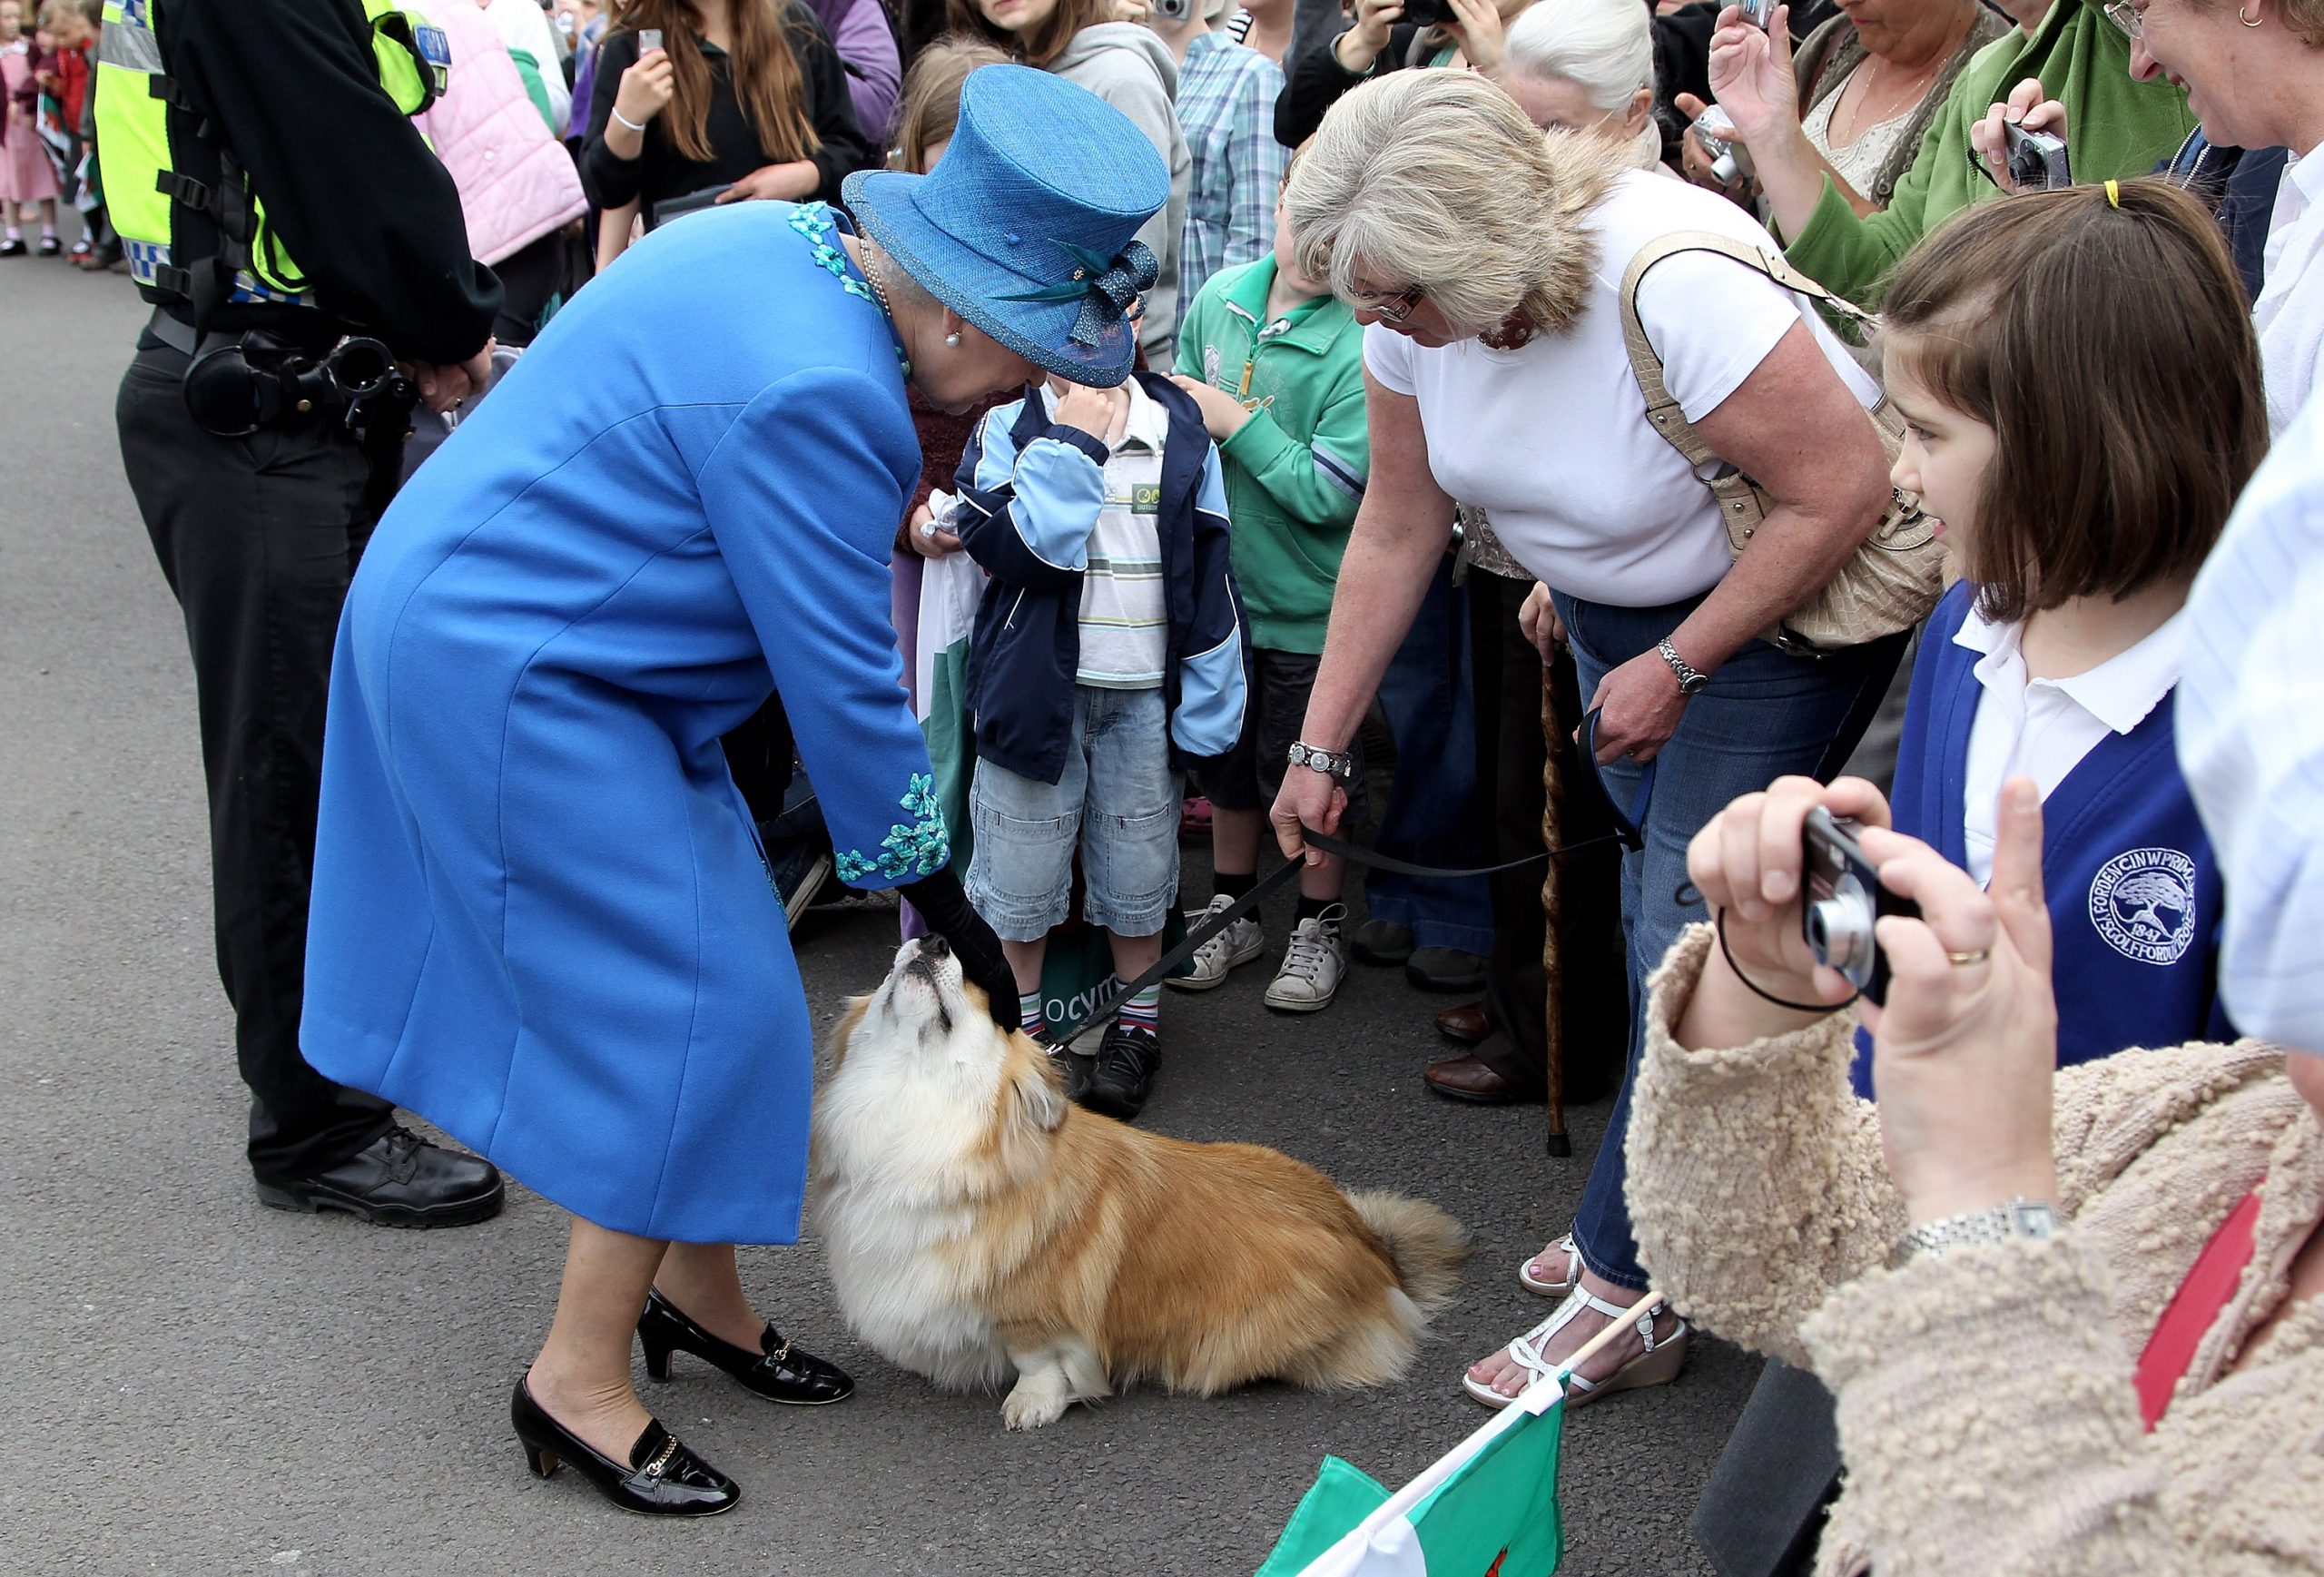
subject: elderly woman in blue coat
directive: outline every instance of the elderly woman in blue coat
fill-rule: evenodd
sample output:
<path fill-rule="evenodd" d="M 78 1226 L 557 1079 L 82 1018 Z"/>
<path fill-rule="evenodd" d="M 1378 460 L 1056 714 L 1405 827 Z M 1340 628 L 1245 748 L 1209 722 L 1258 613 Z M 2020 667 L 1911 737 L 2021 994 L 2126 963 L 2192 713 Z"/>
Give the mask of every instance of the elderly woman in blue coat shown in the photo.
<path fill-rule="evenodd" d="M 1049 371 L 1108 387 L 1131 370 L 1133 303 L 1154 272 L 1133 232 L 1167 200 L 1168 176 L 1143 134 L 1094 95 L 1047 73 L 997 65 L 969 80 L 951 147 L 935 174 L 858 173 L 844 188 L 862 233 L 821 204 L 737 203 L 655 232 L 575 301 L 386 513 L 350 591 L 333 670 L 301 1045 L 318 1069 L 416 1109 L 574 1216 L 557 1307 L 547 1342 L 511 1401 L 515 1428 L 537 1474 L 568 1463 L 625 1510 L 685 1516 L 728 1510 L 740 1492 L 649 1416 L 629 1379 L 632 1332 L 658 1378 L 676 1349 L 700 1355 L 772 1401 L 816 1404 L 849 1395 L 847 1376 L 777 1336 L 742 1289 L 732 1245 L 797 1240 L 812 1082 L 812 1028 L 783 912 L 717 741 L 778 691 L 826 812 L 844 882 L 902 889 L 1013 1022 L 1014 982 L 996 941 L 961 897 L 889 621 L 888 547 L 921 468 L 906 386 L 955 410 Z"/>

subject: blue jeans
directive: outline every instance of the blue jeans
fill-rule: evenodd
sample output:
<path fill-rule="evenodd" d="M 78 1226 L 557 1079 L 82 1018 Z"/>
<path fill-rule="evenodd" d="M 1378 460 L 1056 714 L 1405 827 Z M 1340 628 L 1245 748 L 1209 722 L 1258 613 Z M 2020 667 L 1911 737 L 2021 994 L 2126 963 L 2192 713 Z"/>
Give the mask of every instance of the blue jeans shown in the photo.
<path fill-rule="evenodd" d="M 1377 693 L 1396 749 L 1396 767 L 1374 845 L 1379 852 L 1424 865 L 1461 868 L 1490 863 L 1490 826 L 1479 813 L 1466 591 L 1452 586 L 1450 557 L 1439 559 L 1427 594 Z M 1489 955 L 1493 939 L 1489 882 L 1485 878 L 1416 879 L 1375 870 L 1365 880 L 1367 914 L 1410 929 L 1417 947 L 1441 947 Z"/>
<path fill-rule="evenodd" d="M 1074 691 L 1075 735 L 1058 784 L 1041 784 L 980 758 L 970 789 L 974 843 L 965 890 L 971 903 L 1002 940 L 1037 941 L 1067 919 L 1070 904 L 1072 859 L 1078 846 L 1086 884 L 1084 916 L 1090 924 L 1124 937 L 1146 937 L 1163 930 L 1177 890 L 1181 780 L 1171 768 L 1167 708 L 1160 688 L 1121 690 L 1077 685 Z"/>
<path fill-rule="evenodd" d="M 1573 1223 L 1573 1239 L 1587 1268 L 1621 1287 L 1647 1288 L 1627 1208 L 1625 1146 L 1633 1078 L 1642 1045 L 1647 979 L 1687 924 L 1708 917 L 1701 903 L 1680 904 L 1677 893 L 1687 882 L 1686 853 L 1692 837 L 1734 799 L 1786 774 L 1832 775 L 1854 746 L 1888 685 L 1908 636 L 1901 635 L 1817 659 L 1793 657 L 1755 638 L 1727 661 L 1687 705 L 1678 730 L 1659 754 L 1653 797 L 1642 827 L 1646 848 L 1622 856 L 1621 906 L 1630 996 L 1630 1040 L 1624 1079 Z M 1630 609 L 1558 596 L 1554 601 L 1570 636 L 1585 703 L 1608 671 L 1654 647 L 1685 619 L 1700 599 L 1659 607 Z M 1637 794 L 1640 764 L 1625 759 L 1600 766 L 1600 778 L 1618 809 L 1627 816 Z"/>

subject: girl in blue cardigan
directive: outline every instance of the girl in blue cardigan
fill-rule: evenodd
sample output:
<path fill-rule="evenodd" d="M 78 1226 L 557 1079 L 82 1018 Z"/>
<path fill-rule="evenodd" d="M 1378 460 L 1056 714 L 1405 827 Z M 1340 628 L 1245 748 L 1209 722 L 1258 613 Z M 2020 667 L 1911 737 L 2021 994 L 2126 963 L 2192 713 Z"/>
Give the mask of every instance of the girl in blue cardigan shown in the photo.
<path fill-rule="evenodd" d="M 1895 825 L 1988 880 L 2001 783 L 2031 775 L 2044 796 L 2044 879 L 2054 936 L 2061 1066 L 2140 1047 L 2230 1038 L 2216 1000 L 2215 960 L 2222 902 L 2219 870 L 2176 762 L 2171 702 L 2185 638 L 2181 611 L 2189 588 L 2267 443 L 2258 357 L 2236 271 L 2214 225 L 2193 201 L 2159 182 L 2132 181 L 2024 197 L 1968 211 L 1905 261 L 1886 299 L 1886 388 L 1909 426 L 1894 479 L 1921 496 L 1965 575 L 1931 616 L 1914 675 L 1894 797 Z M 1854 1068 L 1858 1091 L 1871 1095 L 1868 1045 Z"/>

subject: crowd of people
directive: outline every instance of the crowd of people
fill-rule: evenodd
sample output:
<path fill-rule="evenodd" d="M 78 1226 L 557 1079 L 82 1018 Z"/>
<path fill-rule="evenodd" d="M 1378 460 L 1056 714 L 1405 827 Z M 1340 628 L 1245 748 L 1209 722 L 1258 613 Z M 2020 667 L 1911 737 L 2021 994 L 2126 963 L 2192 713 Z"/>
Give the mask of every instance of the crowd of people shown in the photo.
<path fill-rule="evenodd" d="M 234 1009 L 260 1199 L 408 1225 L 460 1225 L 500 1209 L 503 1168 L 574 1217 L 556 1321 L 511 1409 L 535 1472 L 571 1464 L 626 1510 L 704 1515 L 740 1491 L 654 1421 L 631 1388 L 631 1342 L 697 1355 L 775 1402 L 836 1402 L 853 1383 L 760 1316 L 732 1246 L 797 1239 L 813 1054 L 788 929 L 824 885 L 899 889 L 1012 1029 L 1059 1042 L 1042 978 L 1060 927 L 1095 927 L 1129 992 L 1097 1042 L 1055 1050 L 1071 1099 L 1135 1121 L 1163 1068 L 1163 952 L 1203 932 L 1170 986 L 1198 994 L 1263 961 L 1269 1009 L 1321 1013 L 1360 962 L 1455 993 L 1428 1087 L 1469 1103 L 1614 1096 L 1578 1208 L 1517 1271 L 1551 1313 L 1448 1381 L 1491 1407 L 1555 1378 L 1575 1405 L 1677 1377 L 1697 1326 L 1771 1359 L 1696 1517 L 1721 1572 L 2324 1571 L 2324 971 L 2314 941 L 2324 880 L 2324 669 L 2304 647 L 2324 598 L 2324 2 L 2291 0 L 1859 0 L 1753 10 L 1712 0 L 413 0 L 81 2 L 0 0 L 2 257 L 65 254 L 59 203 L 84 215 L 73 261 L 130 273 L 154 306 L 119 404 L 123 460 L 193 650 L 211 809 L 221 971 Z M 903 586 L 962 554 L 980 577 L 960 693 L 914 696 Z M 1351 871 L 1308 835 L 1340 833 L 1408 865 L 1466 871 L 1576 845 L 1550 868 L 1445 878 Z M 1305 858 L 1279 951 L 1246 902 L 1276 853 Z M 1835 816 L 1862 863 L 1837 891 L 1803 852 Z M 946 784 L 916 719 L 940 704 L 973 764 Z M 415 468 L 400 452 L 424 406 L 451 435 Z M 1211 892 L 1181 896 L 1185 839 L 1207 841 Z M 402 1105 L 480 1153 L 427 1143 L 394 1121 Z"/>

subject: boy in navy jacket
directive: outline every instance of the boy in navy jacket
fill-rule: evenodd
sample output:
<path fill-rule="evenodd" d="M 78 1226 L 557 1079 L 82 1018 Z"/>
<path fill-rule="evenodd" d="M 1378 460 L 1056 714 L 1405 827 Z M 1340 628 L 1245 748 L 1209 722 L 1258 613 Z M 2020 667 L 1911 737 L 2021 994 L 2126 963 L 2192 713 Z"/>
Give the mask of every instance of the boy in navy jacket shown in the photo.
<path fill-rule="evenodd" d="M 986 415 L 968 445 L 958 473 L 957 533 L 990 578 L 970 647 L 967 680 L 978 757 L 970 794 L 975 846 L 966 889 L 1001 940 L 1017 978 L 1025 1031 L 1044 1032 L 1039 982 L 1048 933 L 1067 917 L 1077 846 L 1086 879 L 1085 918 L 1108 932 L 1117 975 L 1128 981 L 1156 963 L 1177 884 L 1177 825 L 1185 761 L 1225 754 L 1243 726 L 1246 633 L 1228 560 L 1227 512 L 1220 460 L 1192 400 L 1159 375 L 1140 373 L 1118 389 L 1094 389 L 1054 380 Z M 1158 987 L 1131 997 L 1094 1056 L 1067 1056 L 1068 1093 L 1092 1108 L 1128 1120 L 1142 1108 L 1158 1064 Z"/>

